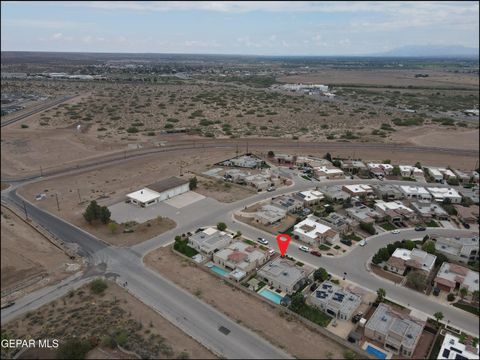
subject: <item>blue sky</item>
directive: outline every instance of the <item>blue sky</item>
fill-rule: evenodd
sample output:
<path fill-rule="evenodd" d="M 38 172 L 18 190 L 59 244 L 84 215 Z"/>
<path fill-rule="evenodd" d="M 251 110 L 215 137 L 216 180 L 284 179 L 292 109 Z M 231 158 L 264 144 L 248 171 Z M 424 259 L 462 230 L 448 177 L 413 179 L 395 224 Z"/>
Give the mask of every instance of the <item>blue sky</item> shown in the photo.
<path fill-rule="evenodd" d="M 359 55 L 380 52 L 406 45 L 459 45 L 478 48 L 479 38 L 479 4 L 473 1 L 459 2 L 313 2 L 306 1 L 286 2 L 211 2 L 207 1 L 185 2 L 100 1 L 68 2 L 29 2 L 1 1 L 1 51 L 47 51 L 189 53 L 279 55 Z"/>

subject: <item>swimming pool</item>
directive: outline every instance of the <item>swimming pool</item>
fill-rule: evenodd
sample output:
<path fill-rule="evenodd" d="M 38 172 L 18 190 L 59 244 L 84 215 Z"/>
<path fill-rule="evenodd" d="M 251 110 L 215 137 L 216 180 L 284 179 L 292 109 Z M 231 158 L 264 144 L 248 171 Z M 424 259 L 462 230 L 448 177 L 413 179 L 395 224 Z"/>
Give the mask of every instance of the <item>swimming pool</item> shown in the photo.
<path fill-rule="evenodd" d="M 277 304 L 280 304 L 280 302 L 283 297 L 280 295 L 265 288 L 258 293 L 262 296 Z"/>
<path fill-rule="evenodd" d="M 383 352 L 375 348 L 370 345 L 369 344 L 365 350 L 374 356 L 379 359 L 386 359 L 387 357 L 386 353 Z"/>
<path fill-rule="evenodd" d="M 229 273 L 229 271 L 223 269 L 215 265 L 209 268 L 214 272 L 222 276 L 227 277 Z"/>

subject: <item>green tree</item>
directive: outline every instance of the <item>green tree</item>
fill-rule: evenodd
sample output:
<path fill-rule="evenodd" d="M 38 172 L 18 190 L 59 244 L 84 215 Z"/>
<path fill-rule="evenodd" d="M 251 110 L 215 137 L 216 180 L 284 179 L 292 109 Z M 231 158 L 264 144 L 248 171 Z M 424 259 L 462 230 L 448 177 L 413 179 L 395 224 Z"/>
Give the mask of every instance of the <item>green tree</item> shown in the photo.
<path fill-rule="evenodd" d="M 416 162 L 415 165 L 416 168 L 421 169 L 422 167 L 420 162 Z"/>
<path fill-rule="evenodd" d="M 382 162 L 385 164 L 391 164 L 391 160 L 389 159 L 387 159 Z"/>
<path fill-rule="evenodd" d="M 425 287 L 427 282 L 427 278 L 425 274 L 423 272 L 417 271 L 412 271 L 407 274 L 407 283 L 411 285 L 415 290 L 422 291 Z"/>
<path fill-rule="evenodd" d="M 192 190 L 196 189 L 198 184 L 198 181 L 196 177 L 194 177 L 189 180 L 189 189 Z"/>
<path fill-rule="evenodd" d="M 269 152 L 268 150 L 268 156 L 269 158 L 273 158 L 275 156 L 274 152 L 270 150 Z"/>
<path fill-rule="evenodd" d="M 399 176 L 401 173 L 400 169 L 398 165 L 395 165 L 392 170 L 392 174 L 395 176 Z"/>
<path fill-rule="evenodd" d="M 90 282 L 89 286 L 91 291 L 95 294 L 102 294 L 104 291 L 108 286 L 107 282 L 104 280 L 99 278 Z"/>
<path fill-rule="evenodd" d="M 460 294 L 461 299 L 463 300 L 465 296 L 466 297 L 468 294 L 468 289 L 464 287 L 462 287 L 459 292 Z"/>
<path fill-rule="evenodd" d="M 74 338 L 63 342 L 62 341 L 60 345 L 57 352 L 57 359 L 84 359 L 86 355 L 91 349 L 91 345 L 89 341 L 76 338 Z"/>
<path fill-rule="evenodd" d="M 83 214 L 84 219 L 89 223 L 91 224 L 94 219 L 95 221 L 98 217 L 99 209 L 99 207 L 96 201 L 94 200 L 92 200 L 88 206 Z"/>
<path fill-rule="evenodd" d="M 313 275 L 314 280 L 317 281 L 319 280 L 323 282 L 323 281 L 327 280 L 328 276 L 328 272 L 322 267 L 321 267 L 316 270 L 315 271 Z"/>
<path fill-rule="evenodd" d="M 376 231 L 372 223 L 368 223 L 360 222 L 360 228 L 368 233 L 372 235 L 376 234 Z"/>
<path fill-rule="evenodd" d="M 386 293 L 385 289 L 381 288 L 380 287 L 377 291 L 377 302 L 381 302 L 385 299 L 386 295 Z"/>
<path fill-rule="evenodd" d="M 444 316 L 442 312 L 435 312 L 433 315 L 435 318 L 437 322 L 437 327 L 439 326 L 439 322 L 444 318 Z"/>
<path fill-rule="evenodd" d="M 382 260 L 382 261 L 386 261 L 390 258 L 390 254 L 387 248 L 380 248 L 378 251 L 378 253 L 380 256 Z"/>
<path fill-rule="evenodd" d="M 109 231 L 110 229 L 111 234 L 114 234 L 117 229 L 117 224 L 114 222 L 110 222 L 108 225 Z"/>
<path fill-rule="evenodd" d="M 225 231 L 227 229 L 227 225 L 225 223 L 221 222 L 220 221 L 217 225 L 217 229 L 220 231 Z"/>
<path fill-rule="evenodd" d="M 479 294 L 480 294 L 479 290 L 474 290 L 472 294 L 473 298 L 474 301 L 478 301 L 479 297 L 480 297 Z"/>
<path fill-rule="evenodd" d="M 430 254 L 435 254 L 435 245 L 434 241 L 430 240 L 427 240 L 422 246 L 422 250 Z"/>
<path fill-rule="evenodd" d="M 331 162 L 332 161 L 332 157 L 330 153 L 328 152 L 327 152 L 324 157 L 325 159 Z"/>
<path fill-rule="evenodd" d="M 447 300 L 451 302 L 455 300 L 455 295 L 453 293 L 449 293 L 447 296 Z"/>
<path fill-rule="evenodd" d="M 345 350 L 344 349 L 343 356 L 344 358 L 348 360 L 351 360 L 356 358 L 356 353 L 353 351 L 349 349 Z"/>
<path fill-rule="evenodd" d="M 296 293 L 291 297 L 290 309 L 296 312 L 301 309 L 304 305 L 305 304 L 305 300 L 303 294 L 300 292 Z"/>
<path fill-rule="evenodd" d="M 413 250 L 416 246 L 415 242 L 411 240 L 406 240 L 404 244 L 404 247 L 409 250 Z"/>
<path fill-rule="evenodd" d="M 106 206 L 102 206 L 99 210 L 99 217 L 100 221 L 104 224 L 106 224 L 110 221 L 111 213 L 107 207 Z"/>

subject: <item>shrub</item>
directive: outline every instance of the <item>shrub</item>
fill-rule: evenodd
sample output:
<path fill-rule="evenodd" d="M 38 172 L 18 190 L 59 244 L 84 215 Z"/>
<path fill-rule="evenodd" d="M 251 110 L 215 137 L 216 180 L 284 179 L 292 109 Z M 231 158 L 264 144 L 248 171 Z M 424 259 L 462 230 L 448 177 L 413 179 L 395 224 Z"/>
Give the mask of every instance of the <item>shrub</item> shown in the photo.
<path fill-rule="evenodd" d="M 60 344 L 57 353 L 57 359 L 84 359 L 86 355 L 91 349 L 91 345 L 89 341 L 80 339 L 70 339 Z"/>
<path fill-rule="evenodd" d="M 220 231 L 225 231 L 227 229 L 227 225 L 225 223 L 221 222 L 220 221 L 217 225 L 217 229 Z"/>
<path fill-rule="evenodd" d="M 26 124 L 22 124 L 21 127 L 22 129 L 30 127 Z"/>
<path fill-rule="evenodd" d="M 126 130 L 128 134 L 129 133 L 138 133 L 139 129 L 138 131 L 138 128 L 132 126 L 130 127 Z"/>
<path fill-rule="evenodd" d="M 91 282 L 90 283 L 90 288 L 91 292 L 98 295 L 103 293 L 106 288 L 107 290 L 108 285 L 106 281 L 102 279 L 96 279 Z"/>
<path fill-rule="evenodd" d="M 455 300 L 455 295 L 453 293 L 449 293 L 447 296 L 447 300 L 451 302 Z"/>

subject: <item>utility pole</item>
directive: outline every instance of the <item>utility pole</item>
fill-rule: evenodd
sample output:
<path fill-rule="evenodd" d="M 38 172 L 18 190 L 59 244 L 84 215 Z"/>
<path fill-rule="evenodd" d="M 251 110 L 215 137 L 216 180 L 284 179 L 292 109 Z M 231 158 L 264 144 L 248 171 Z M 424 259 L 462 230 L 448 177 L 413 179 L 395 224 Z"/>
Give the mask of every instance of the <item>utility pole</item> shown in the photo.
<path fill-rule="evenodd" d="M 246 151 L 247 155 L 249 151 L 248 149 L 248 145 L 249 145 L 247 140 L 246 145 Z"/>
<path fill-rule="evenodd" d="M 26 220 L 30 220 L 28 218 L 28 215 L 26 207 L 25 201 L 23 201 L 23 206 L 25 214 Z"/>
<path fill-rule="evenodd" d="M 79 202 L 81 202 L 81 198 L 79 188 L 77 188 L 78 198 L 79 198 Z"/>
<path fill-rule="evenodd" d="M 41 178 L 43 175 L 43 170 L 41 165 L 40 164 L 40 168 Z"/>
<path fill-rule="evenodd" d="M 58 211 L 60 211 L 59 203 L 58 199 L 58 195 L 56 194 L 55 194 L 57 206 Z"/>

